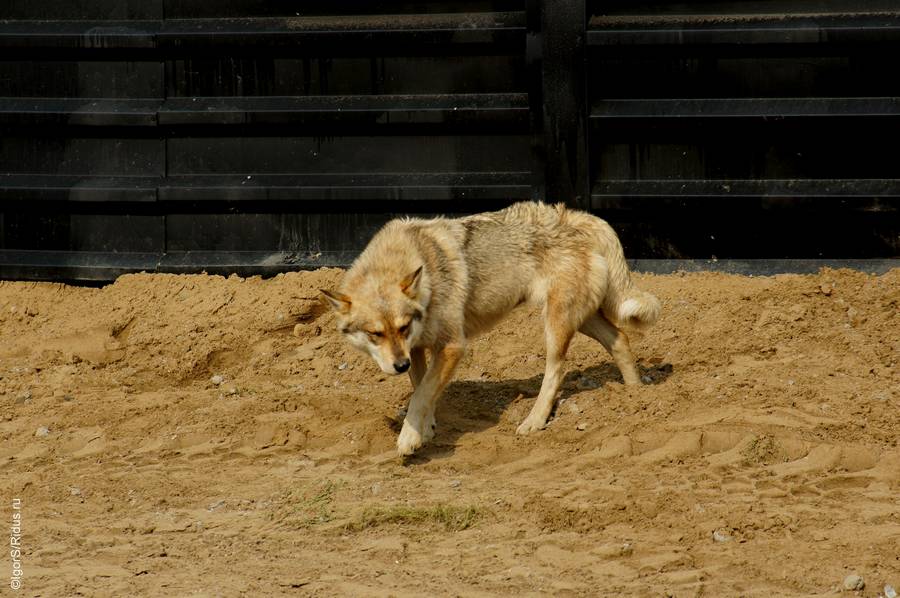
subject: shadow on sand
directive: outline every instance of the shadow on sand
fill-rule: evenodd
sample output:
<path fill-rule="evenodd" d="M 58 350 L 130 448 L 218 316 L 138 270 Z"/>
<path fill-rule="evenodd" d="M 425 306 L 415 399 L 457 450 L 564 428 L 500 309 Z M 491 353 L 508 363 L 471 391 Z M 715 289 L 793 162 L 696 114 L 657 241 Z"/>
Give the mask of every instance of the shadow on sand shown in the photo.
<path fill-rule="evenodd" d="M 457 381 L 450 384 L 439 401 L 436 414 L 437 432 L 433 441 L 403 461 L 407 464 L 419 464 L 448 457 L 454 453 L 457 441 L 463 435 L 482 431 L 497 425 L 506 409 L 522 394 L 532 402 L 539 392 L 543 374 L 526 379 L 513 379 L 497 381 Z M 570 397 L 586 390 L 601 388 L 609 383 L 623 383 L 621 373 L 613 363 L 607 362 L 596 366 L 568 372 L 563 381 L 556 405 L 558 406 Z M 672 375 L 673 367 L 670 363 L 654 365 L 638 365 L 639 371 L 645 383 L 654 385 L 663 383 Z M 400 429 L 403 420 L 396 420 L 392 426 L 397 433 Z M 555 416 L 555 408 L 551 418 Z"/>

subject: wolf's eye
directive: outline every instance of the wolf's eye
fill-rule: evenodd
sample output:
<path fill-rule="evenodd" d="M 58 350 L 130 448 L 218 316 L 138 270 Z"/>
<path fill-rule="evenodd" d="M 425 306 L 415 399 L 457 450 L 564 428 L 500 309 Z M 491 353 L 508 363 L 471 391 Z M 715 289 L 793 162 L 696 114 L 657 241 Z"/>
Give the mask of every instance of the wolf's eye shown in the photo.
<path fill-rule="evenodd" d="M 409 331 L 410 326 L 409 322 L 398 329 L 398 331 L 401 335 L 405 336 L 407 335 Z"/>
<path fill-rule="evenodd" d="M 371 340 L 376 341 L 384 336 L 385 335 L 381 332 L 375 331 L 366 331 L 367 334 Z"/>

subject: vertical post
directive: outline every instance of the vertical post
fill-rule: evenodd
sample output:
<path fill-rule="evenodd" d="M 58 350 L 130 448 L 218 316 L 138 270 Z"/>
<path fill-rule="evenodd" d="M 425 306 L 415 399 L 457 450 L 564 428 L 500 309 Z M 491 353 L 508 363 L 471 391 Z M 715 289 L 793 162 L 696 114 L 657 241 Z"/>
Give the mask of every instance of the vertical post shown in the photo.
<path fill-rule="evenodd" d="M 586 209 L 590 208 L 590 187 L 588 171 L 587 118 L 585 72 L 586 0 L 544 0 L 542 16 L 542 74 L 543 108 L 542 115 L 544 135 L 546 202 L 564 202 L 570 206 Z"/>
<path fill-rule="evenodd" d="M 544 123 L 544 106 L 542 56 L 543 52 L 542 22 L 543 18 L 543 0 L 526 0 L 526 45 L 525 49 L 526 65 L 526 78 L 528 85 L 531 141 L 532 178 L 531 187 L 531 200 L 543 200 L 546 196 L 546 161 Z"/>

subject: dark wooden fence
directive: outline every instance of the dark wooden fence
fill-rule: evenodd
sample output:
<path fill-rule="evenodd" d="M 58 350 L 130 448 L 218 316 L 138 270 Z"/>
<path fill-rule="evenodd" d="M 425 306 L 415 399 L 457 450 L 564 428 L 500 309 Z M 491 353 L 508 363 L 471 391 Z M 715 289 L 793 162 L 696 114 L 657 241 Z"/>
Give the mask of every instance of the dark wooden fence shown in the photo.
<path fill-rule="evenodd" d="M 543 198 L 592 210 L 617 226 L 630 257 L 671 259 L 882 258 L 900 254 L 900 161 L 895 140 L 900 137 L 900 10 L 890 1 L 772 0 L 672 3 L 509 0 L 469 0 L 456 2 L 225 0 L 4 0 L 0 15 L 0 274 L 2 278 L 107 280 L 127 271 L 271 273 L 298 268 L 347 264 L 383 222 L 397 214 L 462 214 L 501 207 L 517 200 Z"/>

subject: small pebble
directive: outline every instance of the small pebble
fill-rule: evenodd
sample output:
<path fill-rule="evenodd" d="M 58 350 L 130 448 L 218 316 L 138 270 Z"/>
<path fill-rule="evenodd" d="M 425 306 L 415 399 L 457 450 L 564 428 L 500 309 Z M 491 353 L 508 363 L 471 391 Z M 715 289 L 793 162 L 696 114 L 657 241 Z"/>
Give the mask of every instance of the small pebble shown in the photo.
<path fill-rule="evenodd" d="M 213 375 L 210 380 L 211 383 L 215 385 L 221 385 L 224 381 L 224 377 L 220 375 L 216 374 L 218 375 Z"/>
<path fill-rule="evenodd" d="M 453 488 L 459 488 L 461 485 L 461 481 L 459 480 L 453 480 L 448 484 Z"/>
<path fill-rule="evenodd" d="M 585 390 L 589 390 L 596 389 L 600 387 L 600 383 L 592 378 L 585 376 L 581 376 L 577 381 L 576 385 L 578 389 Z"/>
<path fill-rule="evenodd" d="M 74 401 L 74 397 L 71 395 L 65 394 L 67 395 L 63 395 L 62 399 L 63 401 L 68 402 Z"/>
<path fill-rule="evenodd" d="M 79 488 L 75 487 L 71 487 L 70 490 L 70 494 L 73 496 L 79 496 L 81 495 L 81 491 Z"/>
<path fill-rule="evenodd" d="M 716 530 L 713 534 L 714 541 L 723 543 L 732 541 L 732 537 L 728 534 L 720 530 Z"/>
<path fill-rule="evenodd" d="M 585 431 L 587 428 L 587 424 L 583 422 L 576 425 L 576 430 L 581 431 Z"/>
<path fill-rule="evenodd" d="M 48 428 L 42 426 L 37 429 L 35 435 L 37 437 L 44 437 L 49 436 L 50 432 Z"/>
<path fill-rule="evenodd" d="M 343 362 L 338 366 L 338 370 L 344 371 L 348 366 L 348 364 L 347 362 Z"/>
<path fill-rule="evenodd" d="M 15 400 L 15 404 L 23 404 L 30 401 L 32 397 L 31 391 L 25 391 L 17 396 Z"/>
<path fill-rule="evenodd" d="M 861 315 L 857 309 L 853 307 L 849 307 L 846 312 L 847 317 L 851 326 L 857 327 L 863 324 L 867 321 L 867 316 Z"/>
<path fill-rule="evenodd" d="M 850 591 L 862 590 L 865 587 L 865 583 L 862 577 L 856 574 L 850 574 L 844 579 L 843 584 L 844 589 Z"/>
<path fill-rule="evenodd" d="M 641 379 L 644 384 L 651 384 L 653 381 L 651 377 L 647 375 L 642 375 Z"/>
<path fill-rule="evenodd" d="M 884 587 L 883 592 L 885 598 L 897 598 L 898 594 L 896 590 L 890 585 L 886 584 Z"/>
<path fill-rule="evenodd" d="M 239 390 L 235 387 L 231 387 L 227 389 L 226 394 L 230 395 L 234 395 L 238 394 Z"/>
<path fill-rule="evenodd" d="M 210 504 L 207 508 L 210 512 L 224 505 L 225 501 L 223 500 L 219 500 Z"/>
<path fill-rule="evenodd" d="M 582 413 L 582 409 L 573 401 L 567 401 L 565 404 L 568 411 L 573 414 L 578 414 Z"/>
<path fill-rule="evenodd" d="M 296 324 L 293 329 L 293 336 L 298 337 L 302 336 L 303 326 L 300 324 Z"/>

